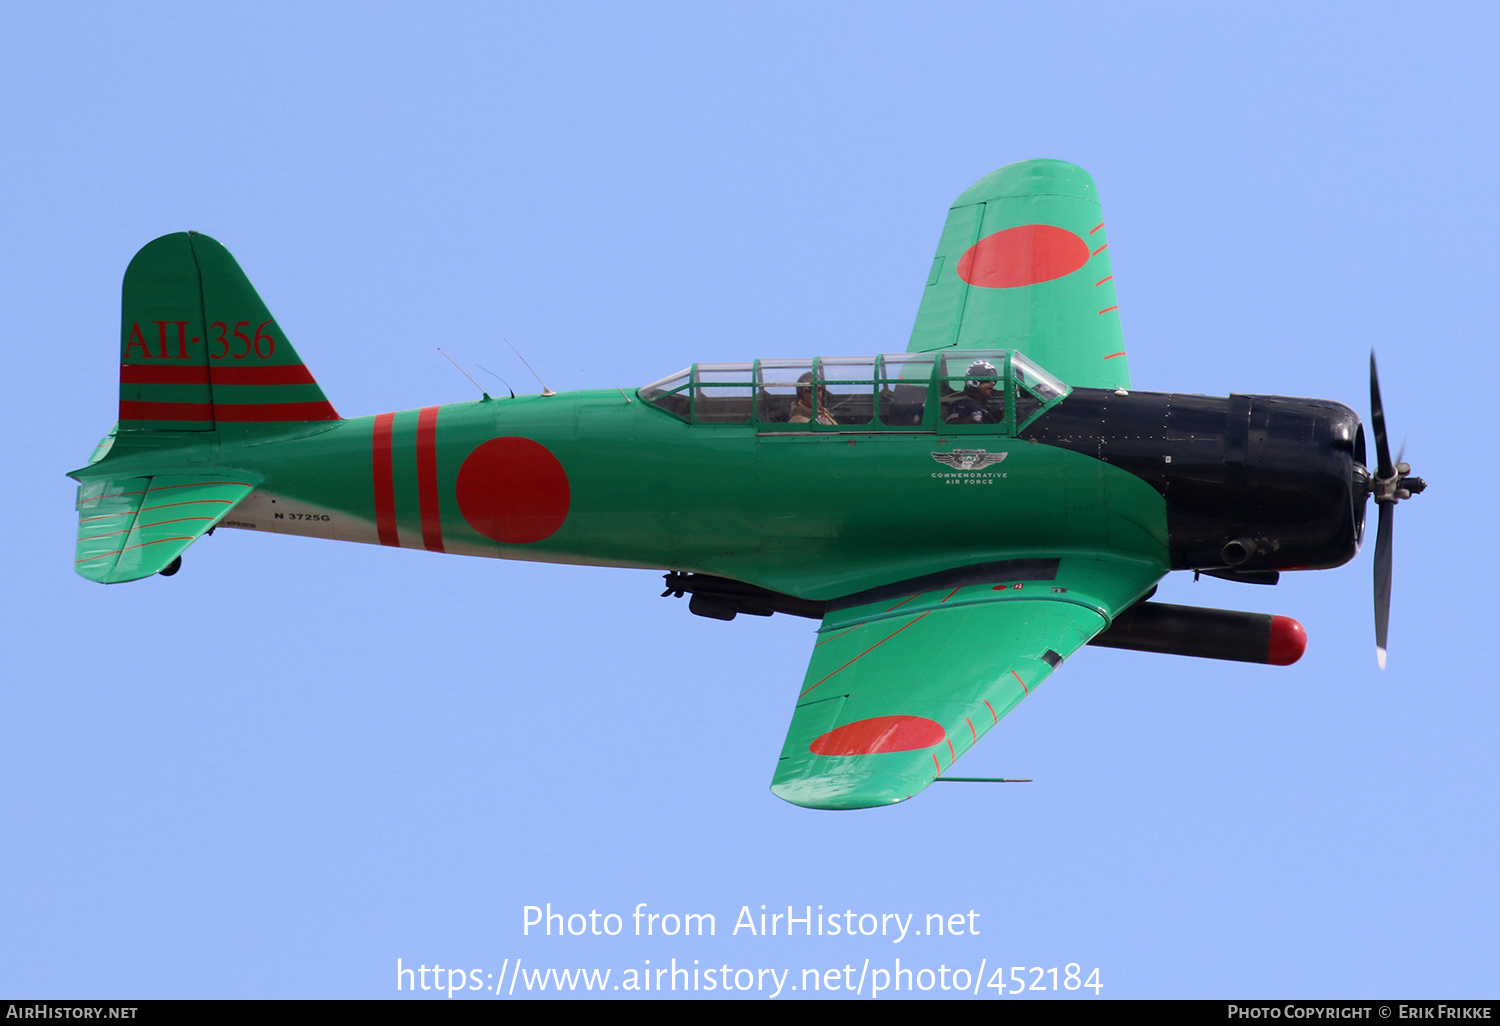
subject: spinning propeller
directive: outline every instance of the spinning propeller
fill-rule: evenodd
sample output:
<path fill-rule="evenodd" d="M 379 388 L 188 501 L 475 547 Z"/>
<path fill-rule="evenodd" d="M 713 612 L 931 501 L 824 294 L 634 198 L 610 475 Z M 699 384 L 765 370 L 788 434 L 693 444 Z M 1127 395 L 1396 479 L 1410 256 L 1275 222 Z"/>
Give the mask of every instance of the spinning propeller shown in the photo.
<path fill-rule="evenodd" d="M 1395 463 L 1391 463 L 1374 354 L 1372 350 L 1370 366 L 1371 422 L 1374 434 L 1378 464 L 1369 487 L 1378 509 L 1378 522 L 1374 569 L 1374 592 L 1377 660 L 1381 669 L 1385 668 L 1386 660 L 1392 572 L 1392 541 L 1394 509 L 1397 503 L 1425 490 L 1427 482 L 1410 474 L 1411 467 L 1400 458 L 1404 455 L 1404 445 Z"/>

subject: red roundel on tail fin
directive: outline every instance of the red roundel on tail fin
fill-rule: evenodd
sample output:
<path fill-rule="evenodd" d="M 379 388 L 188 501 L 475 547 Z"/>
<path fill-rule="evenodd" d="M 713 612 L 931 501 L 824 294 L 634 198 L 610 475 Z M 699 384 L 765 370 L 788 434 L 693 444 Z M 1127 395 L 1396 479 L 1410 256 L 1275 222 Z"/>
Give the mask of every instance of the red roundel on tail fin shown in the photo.
<path fill-rule="evenodd" d="M 470 453 L 460 468 L 456 484 L 456 498 L 463 517 L 479 534 L 506 544 L 523 544 L 541 541 L 559 530 L 568 515 L 571 495 L 567 475 L 556 457 L 542 444 L 523 437 L 501 437 L 484 442 Z"/>
<path fill-rule="evenodd" d="M 867 719 L 846 724 L 820 736 L 811 743 L 808 749 L 816 755 L 845 756 L 907 751 L 939 745 L 946 737 L 946 730 L 935 721 L 921 717 L 906 715 L 893 715 Z"/>
<path fill-rule="evenodd" d="M 981 239 L 962 256 L 957 266 L 957 274 L 968 284 L 988 288 L 1013 288 L 1049 281 L 1067 275 L 1081 268 L 1090 258 L 1089 246 L 1082 238 L 1067 230 L 1053 225 L 1031 224 L 1003 230 Z"/>

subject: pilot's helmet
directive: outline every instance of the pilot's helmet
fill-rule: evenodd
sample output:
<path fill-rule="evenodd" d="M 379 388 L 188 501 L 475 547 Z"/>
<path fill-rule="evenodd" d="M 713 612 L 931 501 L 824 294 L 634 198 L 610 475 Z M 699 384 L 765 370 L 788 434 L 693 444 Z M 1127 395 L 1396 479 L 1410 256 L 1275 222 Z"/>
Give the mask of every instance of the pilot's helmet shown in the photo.
<path fill-rule="evenodd" d="M 798 386 L 797 390 L 799 397 L 805 394 L 810 397 L 813 388 L 814 376 L 813 371 L 806 371 L 798 377 Z M 827 386 L 820 382 L 816 385 L 820 400 L 826 400 L 829 394 Z"/>
<path fill-rule="evenodd" d="M 984 360 L 977 360 L 969 366 L 966 375 L 968 382 L 972 384 L 979 384 L 986 381 L 993 382 L 998 381 L 998 374 L 994 365 Z"/>

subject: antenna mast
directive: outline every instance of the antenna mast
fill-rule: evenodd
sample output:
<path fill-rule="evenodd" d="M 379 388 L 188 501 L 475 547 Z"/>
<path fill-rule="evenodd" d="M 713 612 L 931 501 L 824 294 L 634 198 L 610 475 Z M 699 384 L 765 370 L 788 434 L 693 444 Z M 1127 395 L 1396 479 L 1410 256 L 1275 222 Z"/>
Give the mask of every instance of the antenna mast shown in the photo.
<path fill-rule="evenodd" d="M 491 400 L 490 396 L 459 364 L 440 347 L 437 347 L 439 352 L 474 385 L 480 390 L 485 400 Z"/>
<path fill-rule="evenodd" d="M 508 338 L 502 338 L 507 344 L 542 386 L 543 390 L 541 394 L 544 396 L 553 396 L 557 394 L 547 386 L 537 373 L 519 352 L 513 344 L 509 343 Z"/>

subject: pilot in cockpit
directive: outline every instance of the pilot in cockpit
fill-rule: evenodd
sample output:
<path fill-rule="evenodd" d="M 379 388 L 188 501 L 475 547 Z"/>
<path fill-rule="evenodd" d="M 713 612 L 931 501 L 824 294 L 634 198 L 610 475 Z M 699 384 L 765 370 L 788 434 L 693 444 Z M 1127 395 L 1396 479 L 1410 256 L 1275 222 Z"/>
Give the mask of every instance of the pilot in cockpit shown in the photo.
<path fill-rule="evenodd" d="M 787 423 L 808 423 L 815 422 L 822 425 L 835 426 L 838 422 L 826 405 L 829 395 L 827 388 L 821 385 L 817 386 L 818 400 L 815 416 L 813 408 L 813 373 L 809 371 L 802 374 L 798 379 L 799 383 L 806 383 L 798 387 L 796 403 L 791 407 Z"/>
<path fill-rule="evenodd" d="M 1004 398 L 995 394 L 1000 377 L 995 367 L 986 360 L 977 360 L 967 368 L 965 388 L 941 399 L 944 422 L 954 424 L 998 424 L 1004 421 Z"/>

